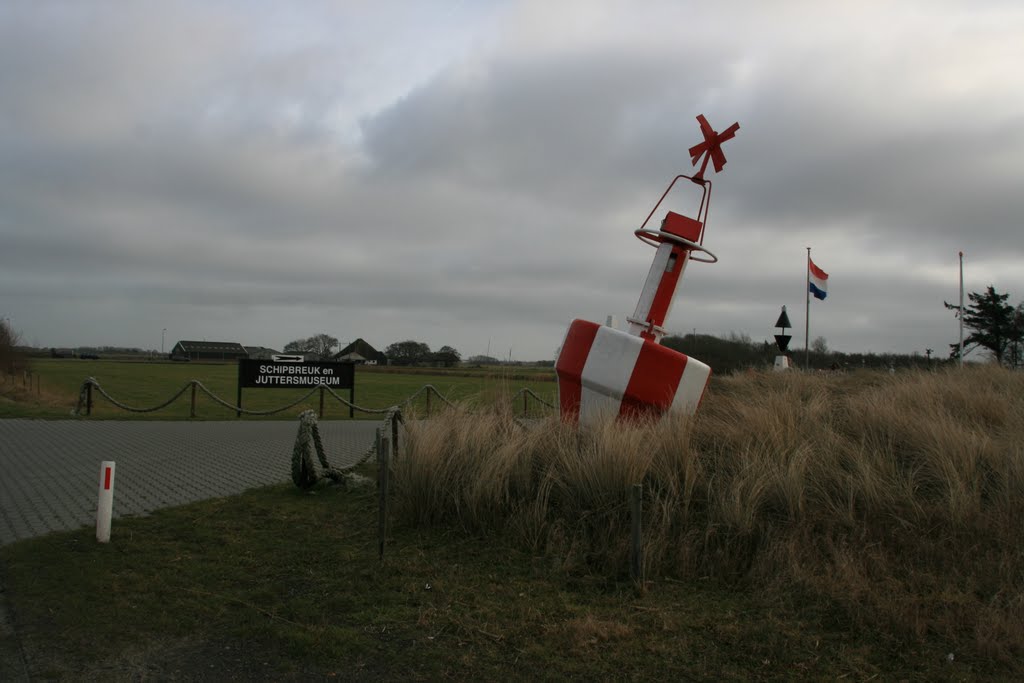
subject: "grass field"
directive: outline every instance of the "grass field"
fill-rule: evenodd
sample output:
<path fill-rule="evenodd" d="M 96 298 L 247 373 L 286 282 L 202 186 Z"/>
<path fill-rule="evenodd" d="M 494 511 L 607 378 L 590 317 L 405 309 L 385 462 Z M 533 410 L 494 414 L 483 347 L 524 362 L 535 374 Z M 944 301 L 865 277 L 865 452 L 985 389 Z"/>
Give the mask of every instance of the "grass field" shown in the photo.
<path fill-rule="evenodd" d="M 284 485 L 117 522 L 111 545 L 96 545 L 89 530 L 24 541 L 0 549 L 0 565 L 20 637 L 38 678 L 193 679 L 527 680 L 1023 680 L 1024 660 L 1024 375 L 989 367 L 962 371 L 815 375 L 761 373 L 716 379 L 696 418 L 577 430 L 550 419 L 524 429 L 499 400 L 482 411 L 458 409 L 412 424 L 392 474 L 393 496 L 385 560 L 377 560 L 376 491 L 371 477 L 365 488 L 318 487 L 308 494 Z M 628 579 L 629 489 L 643 484 L 644 584 Z"/>
<path fill-rule="evenodd" d="M 231 364 L 116 361 L 66 359 L 32 359 L 33 382 L 38 382 L 38 394 L 24 385 L 24 378 L 0 378 L 0 417 L 67 418 L 76 404 L 82 382 L 89 377 L 95 378 L 108 393 L 120 402 L 133 407 L 148 408 L 164 402 L 192 380 L 198 380 L 213 393 L 233 405 L 237 398 L 237 365 Z M 421 367 L 405 372 L 398 368 L 356 367 L 355 403 L 361 407 L 381 409 L 400 403 L 429 383 L 447 400 L 488 404 L 510 397 L 521 388 L 528 387 L 549 402 L 554 402 L 556 391 L 552 370 L 525 371 L 518 369 L 507 372 L 476 369 L 425 372 Z M 138 414 L 122 410 L 95 394 L 91 419 L 184 419 L 190 415 L 190 390 L 186 392 L 172 404 L 158 412 Z M 243 389 L 242 406 L 257 411 L 274 409 L 289 404 L 307 393 L 309 389 Z M 233 412 L 198 392 L 196 414 L 198 419 L 226 419 L 236 417 Z M 305 409 L 319 410 L 319 395 L 315 394 L 303 403 L 270 417 L 274 419 L 292 419 Z M 349 409 L 328 396 L 325 400 L 326 417 L 348 417 Z M 411 409 L 421 414 L 427 411 L 426 398 L 422 396 Z M 540 414 L 544 406 L 531 400 L 531 413 Z M 4 391 L 17 395 L 18 401 L 1 399 Z M 356 412 L 356 418 L 376 418 L 372 415 Z M 436 410 L 440 401 L 434 396 L 431 409 Z M 340 390 L 339 394 L 347 399 L 349 390 Z"/>

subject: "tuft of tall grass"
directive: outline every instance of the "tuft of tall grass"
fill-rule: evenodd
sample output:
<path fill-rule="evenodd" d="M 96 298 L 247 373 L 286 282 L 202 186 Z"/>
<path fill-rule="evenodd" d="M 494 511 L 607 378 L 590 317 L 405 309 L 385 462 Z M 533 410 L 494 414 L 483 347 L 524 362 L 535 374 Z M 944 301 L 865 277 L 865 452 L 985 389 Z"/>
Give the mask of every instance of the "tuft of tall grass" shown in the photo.
<path fill-rule="evenodd" d="M 1024 556 L 1020 543 L 1024 505 L 1024 375 L 991 366 L 933 373 L 816 375 L 758 373 L 715 380 L 697 417 L 631 424 L 609 420 L 586 430 L 566 425 L 553 417 L 524 427 L 513 418 L 510 406 L 483 412 L 457 407 L 437 418 L 410 423 L 406 452 L 395 466 L 396 512 L 411 523 L 454 526 L 475 534 L 500 534 L 548 558 L 561 570 L 624 573 L 628 565 L 628 495 L 633 484 L 643 484 L 645 573 L 649 576 L 710 577 L 791 593 L 795 589 L 824 597 L 864 623 L 883 623 L 911 636 L 937 635 L 986 655 L 1019 656 L 1024 650 Z"/>

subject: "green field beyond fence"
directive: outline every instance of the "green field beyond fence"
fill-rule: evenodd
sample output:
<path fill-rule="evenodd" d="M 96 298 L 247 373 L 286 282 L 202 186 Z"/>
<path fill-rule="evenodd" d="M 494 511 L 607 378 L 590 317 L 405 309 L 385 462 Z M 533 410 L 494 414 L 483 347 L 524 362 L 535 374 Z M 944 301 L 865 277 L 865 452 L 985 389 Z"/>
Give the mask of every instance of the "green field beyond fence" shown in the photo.
<path fill-rule="evenodd" d="M 57 359 L 33 359 L 31 368 L 33 390 L 21 389 L 24 401 L 0 401 L 0 417 L 65 418 L 76 405 L 83 382 L 91 376 L 116 400 L 132 407 L 147 408 L 163 403 L 191 381 L 198 380 L 210 391 L 229 403 L 235 404 L 237 396 L 237 364 L 223 364 Z M 540 369 L 530 372 L 519 368 L 504 374 L 500 370 L 480 369 L 437 370 L 427 375 L 421 367 L 405 373 L 396 368 L 374 368 L 357 365 L 355 377 L 355 403 L 362 408 L 381 409 L 401 403 L 429 383 L 447 400 L 488 405 L 510 400 L 520 389 L 528 388 L 550 404 L 555 402 L 557 393 L 553 369 Z M 95 393 L 90 419 L 188 419 L 191 411 L 190 391 L 186 391 L 167 408 L 151 413 L 132 413 L 116 407 Z M 291 403 L 308 392 L 310 388 L 296 389 L 243 389 L 242 404 L 247 410 L 261 411 L 272 410 Z M 197 419 L 235 419 L 235 413 L 198 392 L 195 411 Z M 317 392 L 289 410 L 268 417 L 272 419 L 293 419 L 305 409 L 319 411 L 320 400 Z M 348 419 L 348 408 L 327 395 L 323 419 Z M 428 411 L 426 392 L 405 410 L 421 414 Z M 531 415 L 546 414 L 550 409 L 530 398 L 525 405 Z M 22 387 L 22 378 L 7 378 L 8 387 Z M 356 419 L 380 419 L 377 415 L 357 413 Z M 524 404 L 520 395 L 514 410 L 522 415 Z M 436 410 L 441 402 L 435 396 L 429 409 Z M 261 419 L 244 415 L 242 419 Z M 340 394 L 347 399 L 348 390 Z"/>

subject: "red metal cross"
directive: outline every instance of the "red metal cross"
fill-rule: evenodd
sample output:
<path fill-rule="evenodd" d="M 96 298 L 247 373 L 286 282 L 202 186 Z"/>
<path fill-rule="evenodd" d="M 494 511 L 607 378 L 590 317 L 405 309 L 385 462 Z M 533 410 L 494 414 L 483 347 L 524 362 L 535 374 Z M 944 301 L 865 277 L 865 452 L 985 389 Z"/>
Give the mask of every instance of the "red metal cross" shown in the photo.
<path fill-rule="evenodd" d="M 714 162 L 714 170 L 720 173 L 726 162 L 726 159 L 721 149 L 721 143 L 733 138 L 740 125 L 735 123 L 721 133 L 714 131 L 703 114 L 696 117 L 700 125 L 704 141 L 690 148 L 689 151 L 693 165 L 696 166 L 699 158 L 703 155 L 704 159 L 699 171 L 694 176 L 694 180 L 703 180 L 703 176 L 710 158 Z"/>

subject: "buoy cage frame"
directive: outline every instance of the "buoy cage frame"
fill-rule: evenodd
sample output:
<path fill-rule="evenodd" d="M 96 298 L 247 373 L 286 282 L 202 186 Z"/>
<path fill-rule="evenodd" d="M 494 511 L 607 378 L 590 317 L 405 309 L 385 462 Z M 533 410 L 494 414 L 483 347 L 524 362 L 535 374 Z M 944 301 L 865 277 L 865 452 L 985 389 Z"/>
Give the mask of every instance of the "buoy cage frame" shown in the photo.
<path fill-rule="evenodd" d="M 703 239 L 706 228 L 711 196 L 712 182 L 707 179 L 681 174 L 674 178 L 639 228 L 633 232 L 642 242 L 656 248 L 661 244 L 667 242 L 676 244 L 691 252 L 689 257 L 691 261 L 706 263 L 714 263 L 718 262 L 718 257 L 703 246 Z M 648 228 L 647 226 L 653 216 L 675 185 L 681 179 L 686 179 L 702 187 L 702 195 L 696 219 L 701 225 L 698 241 L 694 242 L 682 237 L 660 229 Z M 698 257 L 692 252 L 701 252 L 707 257 Z"/>

